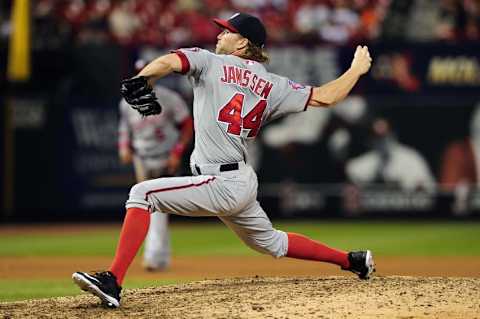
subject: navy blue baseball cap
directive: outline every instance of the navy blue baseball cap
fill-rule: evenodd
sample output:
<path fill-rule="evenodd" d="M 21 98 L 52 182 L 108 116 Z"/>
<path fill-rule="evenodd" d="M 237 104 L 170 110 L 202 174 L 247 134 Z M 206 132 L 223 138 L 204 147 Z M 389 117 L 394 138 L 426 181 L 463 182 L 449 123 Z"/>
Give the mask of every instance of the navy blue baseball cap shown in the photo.
<path fill-rule="evenodd" d="M 254 44 L 259 47 L 264 47 L 266 40 L 266 30 L 263 24 L 260 19 L 256 17 L 249 14 L 243 13 L 236 13 L 227 20 L 219 19 L 217 18 L 213 20 L 219 27 L 224 28 L 232 32 L 238 33 L 249 40 Z"/>

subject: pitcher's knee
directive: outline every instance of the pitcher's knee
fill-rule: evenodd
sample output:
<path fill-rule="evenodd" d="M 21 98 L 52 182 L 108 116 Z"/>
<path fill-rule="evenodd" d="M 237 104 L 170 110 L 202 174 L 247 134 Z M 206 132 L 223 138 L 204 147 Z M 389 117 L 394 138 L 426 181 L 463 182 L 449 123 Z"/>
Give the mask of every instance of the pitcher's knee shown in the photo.
<path fill-rule="evenodd" d="M 126 203 L 126 208 L 136 207 L 139 208 L 150 210 L 151 209 L 151 205 L 148 201 L 147 194 L 149 190 L 146 184 L 148 184 L 145 182 L 140 182 L 132 187 L 129 194 L 129 197 Z"/>
<path fill-rule="evenodd" d="M 273 229 L 272 231 L 262 233 L 252 237 L 250 241 L 246 244 L 253 249 L 262 253 L 270 255 L 276 258 L 282 257 L 286 255 L 288 247 L 288 238 L 285 232 Z"/>

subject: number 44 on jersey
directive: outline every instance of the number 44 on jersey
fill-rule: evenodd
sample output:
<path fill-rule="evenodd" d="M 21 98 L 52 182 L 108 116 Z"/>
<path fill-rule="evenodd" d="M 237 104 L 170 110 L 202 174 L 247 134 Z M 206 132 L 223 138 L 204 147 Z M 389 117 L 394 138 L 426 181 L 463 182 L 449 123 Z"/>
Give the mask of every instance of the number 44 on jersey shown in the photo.
<path fill-rule="evenodd" d="M 220 109 L 218 117 L 218 121 L 228 123 L 227 133 L 239 136 L 242 135 L 242 129 L 249 129 L 248 138 L 252 138 L 256 137 L 262 122 L 262 117 L 267 105 L 267 100 L 260 100 L 250 112 L 243 117 L 242 116 L 242 112 L 244 101 L 244 94 L 240 93 L 236 93 L 225 106 Z"/>

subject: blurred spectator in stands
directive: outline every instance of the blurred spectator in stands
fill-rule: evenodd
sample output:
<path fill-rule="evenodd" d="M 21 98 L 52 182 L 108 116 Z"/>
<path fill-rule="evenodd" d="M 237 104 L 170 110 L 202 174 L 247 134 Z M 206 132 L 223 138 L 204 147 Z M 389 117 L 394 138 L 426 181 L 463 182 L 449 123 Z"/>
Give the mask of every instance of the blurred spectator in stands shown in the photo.
<path fill-rule="evenodd" d="M 388 121 L 382 118 L 378 118 L 373 123 L 372 128 L 373 134 L 372 149 L 365 154 L 359 156 L 348 161 L 346 167 L 346 173 L 350 181 L 357 185 L 380 184 L 411 191 L 420 189 L 430 191 L 434 190 L 435 186 L 435 181 L 425 160 L 417 151 L 412 148 L 398 142 L 394 134 Z"/>
<path fill-rule="evenodd" d="M 298 7 L 294 8 L 293 23 L 296 32 L 300 33 L 301 35 L 319 38 L 327 42 L 341 44 L 349 42 L 356 38 L 361 39 L 372 39 L 377 37 L 380 32 L 381 24 L 385 16 L 390 0 L 309 0 L 302 1 Z"/>
<path fill-rule="evenodd" d="M 192 30 L 189 30 L 188 26 L 183 23 L 182 18 L 180 13 L 183 8 L 176 5 L 177 4 L 173 1 L 164 7 L 161 14 L 159 18 L 160 26 L 162 31 L 165 35 L 165 45 L 172 47 L 179 47 L 183 44 L 190 43 L 191 41 L 191 34 Z"/>
<path fill-rule="evenodd" d="M 75 32 L 78 32 L 82 24 L 85 20 L 87 15 L 87 7 L 86 0 L 72 0 L 70 1 L 66 1 L 62 9 L 62 15 L 65 20 L 71 25 Z"/>
<path fill-rule="evenodd" d="M 461 32 L 464 28 L 465 24 L 465 12 L 461 1 L 457 0 L 439 0 L 440 11 L 440 15 L 439 20 L 437 24 L 436 29 L 437 38 L 443 40 L 454 40 L 460 37 Z"/>
<path fill-rule="evenodd" d="M 136 0 L 122 0 L 116 3 L 109 17 L 109 26 L 111 30 L 113 36 L 116 41 L 121 44 L 128 44 L 133 38 L 136 32 L 140 27 L 141 23 L 140 19 L 134 12 L 136 4 Z"/>
<path fill-rule="evenodd" d="M 187 11 L 198 10 L 201 8 L 202 4 L 202 1 L 192 0 L 179 0 L 175 1 L 177 8 L 180 11 Z M 206 2 L 204 1 L 203 1 L 204 4 Z"/>
<path fill-rule="evenodd" d="M 209 8 L 202 4 L 195 9 L 186 9 L 181 12 L 181 17 L 182 25 L 186 26 L 190 33 L 190 45 L 197 46 L 215 43 L 219 30 L 217 26 L 212 22 L 212 18 L 207 14 Z"/>
<path fill-rule="evenodd" d="M 382 25 L 382 29 L 381 38 L 388 40 L 402 40 L 408 36 L 407 29 L 408 31 L 410 13 L 414 3 L 414 1 L 391 1 L 391 3 Z"/>
<path fill-rule="evenodd" d="M 268 41 L 267 45 L 271 43 L 280 43 L 289 39 L 289 22 L 286 16 L 281 12 L 272 6 L 263 10 L 262 18 L 268 31 Z"/>
<path fill-rule="evenodd" d="M 438 40 L 451 41 L 455 41 L 467 39 L 477 39 L 478 23 L 478 0 L 415 0 L 410 7 L 409 16 L 406 24 L 406 38 L 418 41 L 433 41 Z"/>
<path fill-rule="evenodd" d="M 311 36 L 317 36 L 317 32 L 325 25 L 327 24 L 330 13 L 330 10 L 326 2 L 327 1 L 306 0 L 302 1 L 299 7 L 293 9 L 294 13 L 293 20 L 294 18 L 293 24 L 296 31 L 302 35 Z"/>
<path fill-rule="evenodd" d="M 253 14 L 257 14 L 260 13 L 260 10 L 268 5 L 269 1 L 267 0 L 231 0 L 231 1 L 235 8 L 239 11 L 245 12 L 249 12 Z"/>
<path fill-rule="evenodd" d="M 438 0 L 416 0 L 413 4 L 410 13 L 408 23 L 406 23 L 406 37 L 415 41 L 434 41 L 437 37 L 436 30 L 440 17 L 440 8 Z"/>
<path fill-rule="evenodd" d="M 283 11 L 287 10 L 288 6 L 288 4 L 289 0 L 269 0 L 269 5 L 277 10 L 282 11 Z"/>
<path fill-rule="evenodd" d="M 450 41 L 477 40 L 479 37 L 479 4 L 478 0 L 418 0 L 414 2 L 414 8 L 412 8 L 412 17 L 408 24 L 409 26 L 409 39 L 424 41 L 439 40 Z"/>
<path fill-rule="evenodd" d="M 159 45 L 163 45 L 165 35 L 164 34 L 170 31 L 162 31 L 159 26 L 159 21 L 161 14 L 166 8 L 167 2 L 151 0 L 136 0 L 135 14 L 140 18 L 140 25 L 134 36 L 133 44 Z"/>
<path fill-rule="evenodd" d="M 382 23 L 385 18 L 389 4 L 390 4 L 390 0 L 356 0 L 355 3 L 356 9 L 360 16 L 360 24 L 356 33 L 356 37 L 360 39 L 365 39 L 370 40 L 378 38 L 381 33 L 381 27 Z"/>
<path fill-rule="evenodd" d="M 323 26 L 319 31 L 321 38 L 329 42 L 340 44 L 347 43 L 356 33 L 360 25 L 360 20 L 358 15 L 349 4 L 349 0 L 333 0 L 333 6 L 327 24 Z"/>
<path fill-rule="evenodd" d="M 464 2 L 466 13 L 465 39 L 469 40 L 480 40 L 480 1 L 476 0 L 465 0 Z"/>
<path fill-rule="evenodd" d="M 219 0 L 204 0 L 204 5 L 208 10 L 209 17 L 210 16 L 214 16 L 223 19 L 227 19 L 237 12 L 237 11 L 230 2 L 231 1 Z"/>

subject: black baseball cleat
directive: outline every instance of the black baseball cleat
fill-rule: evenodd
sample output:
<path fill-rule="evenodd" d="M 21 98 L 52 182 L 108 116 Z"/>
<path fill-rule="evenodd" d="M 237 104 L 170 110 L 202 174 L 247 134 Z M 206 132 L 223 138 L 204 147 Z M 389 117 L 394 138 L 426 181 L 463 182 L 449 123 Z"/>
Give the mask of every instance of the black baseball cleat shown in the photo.
<path fill-rule="evenodd" d="M 103 272 L 98 272 L 89 274 L 84 272 L 77 272 L 73 273 L 72 278 L 75 284 L 76 284 L 83 290 L 89 292 L 98 297 L 99 297 L 104 305 L 110 308 L 118 308 L 120 305 L 120 293 L 122 288 L 117 284 L 116 278 L 114 274 L 109 271 L 105 271 Z"/>
<path fill-rule="evenodd" d="M 342 269 L 350 271 L 358 275 L 359 279 L 369 279 L 371 273 L 375 271 L 375 265 L 373 260 L 373 256 L 370 250 L 365 251 L 349 252 L 348 257 L 350 265 L 349 268 L 342 268 Z"/>

